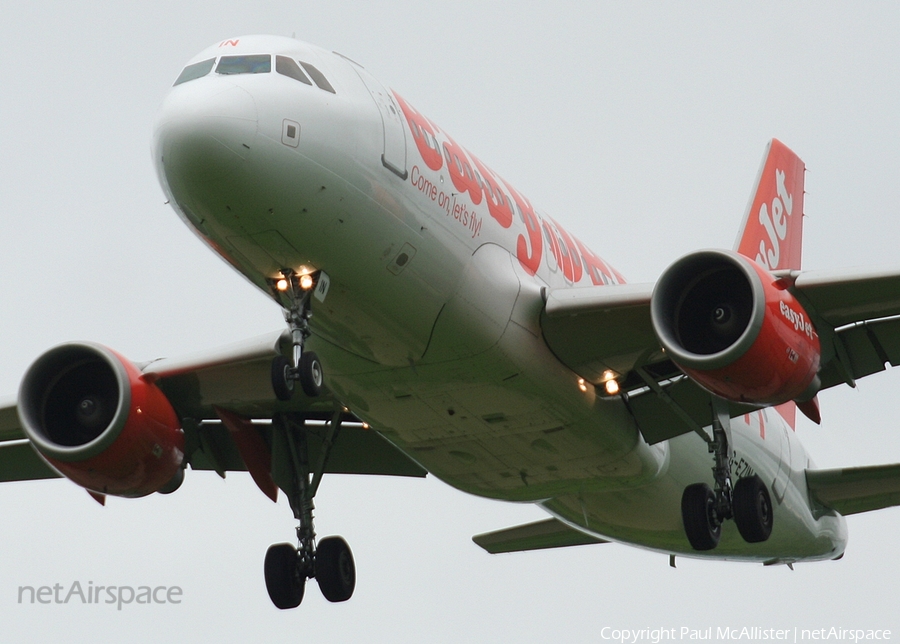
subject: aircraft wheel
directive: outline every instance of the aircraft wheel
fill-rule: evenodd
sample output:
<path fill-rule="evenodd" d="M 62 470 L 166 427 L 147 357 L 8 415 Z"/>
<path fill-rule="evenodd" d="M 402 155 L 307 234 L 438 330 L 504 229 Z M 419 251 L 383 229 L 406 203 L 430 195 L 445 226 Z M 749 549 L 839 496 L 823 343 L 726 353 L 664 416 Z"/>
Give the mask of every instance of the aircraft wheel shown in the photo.
<path fill-rule="evenodd" d="M 271 378 L 273 390 L 278 400 L 285 401 L 291 400 L 294 389 L 294 380 L 291 376 L 292 367 L 290 361 L 282 355 L 278 355 L 273 359 L 271 367 Z"/>
<path fill-rule="evenodd" d="M 740 533 L 746 542 L 751 543 L 765 542 L 772 532 L 774 514 L 770 496 L 766 486 L 758 475 L 740 479 L 735 485 L 733 495 L 733 507 L 734 519 Z"/>
<path fill-rule="evenodd" d="M 297 550 L 291 543 L 273 544 L 268 548 L 265 558 L 264 571 L 267 590 L 271 600 L 276 607 L 283 610 L 297 607 L 303 599 L 306 581 L 306 576 L 300 568 Z"/>
<path fill-rule="evenodd" d="M 300 383 L 305 394 L 310 397 L 315 397 L 319 396 L 322 390 L 324 378 L 322 366 L 316 354 L 310 350 L 302 353 L 299 366 Z"/>
<path fill-rule="evenodd" d="M 714 549 L 718 544 L 721 534 L 721 525 L 716 517 L 715 508 L 716 497 L 711 488 L 706 483 L 697 483 L 689 486 L 684 490 L 681 504 L 683 523 L 688 540 L 694 549 L 700 551 L 706 551 Z"/>
<path fill-rule="evenodd" d="M 331 536 L 319 541 L 316 551 L 316 578 L 320 589 L 324 597 L 331 602 L 342 602 L 348 600 L 352 595 L 355 588 L 356 575 L 354 561 L 349 546 L 343 538 L 336 536 Z"/>

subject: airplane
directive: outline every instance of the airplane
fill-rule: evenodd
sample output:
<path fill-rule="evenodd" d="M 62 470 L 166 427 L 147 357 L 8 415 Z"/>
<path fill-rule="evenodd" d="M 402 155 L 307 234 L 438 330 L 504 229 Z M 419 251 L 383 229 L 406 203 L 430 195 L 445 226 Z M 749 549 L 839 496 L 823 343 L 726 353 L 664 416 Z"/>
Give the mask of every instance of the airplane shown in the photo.
<path fill-rule="evenodd" d="M 618 542 L 670 555 L 788 565 L 843 557 L 847 539 L 845 515 L 900 505 L 900 465 L 817 470 L 793 431 L 797 411 L 820 423 L 818 393 L 900 363 L 900 271 L 802 271 L 801 262 L 805 165 L 777 139 L 769 142 L 733 250 L 701 249 L 674 261 L 653 284 L 633 284 L 397 93 L 347 57 L 286 37 L 244 36 L 215 43 L 187 62 L 162 104 L 154 129 L 153 156 L 162 189 L 175 212 L 205 244 L 284 311 L 285 329 L 198 354 L 136 363 L 95 342 L 68 342 L 46 351 L 26 370 L 15 402 L 0 406 L 0 481 L 69 478 L 96 499 L 174 493 L 187 470 L 247 471 L 266 497 L 286 495 L 297 523 L 296 541 L 271 545 L 262 566 L 270 599 L 280 610 L 298 607 L 311 578 L 329 602 L 347 601 L 355 590 L 356 567 L 349 545 L 340 537 L 317 538 L 313 522 L 314 498 L 325 473 L 437 477 L 454 488 L 486 498 L 539 505 L 550 518 L 474 536 L 475 543 L 492 553 Z"/>

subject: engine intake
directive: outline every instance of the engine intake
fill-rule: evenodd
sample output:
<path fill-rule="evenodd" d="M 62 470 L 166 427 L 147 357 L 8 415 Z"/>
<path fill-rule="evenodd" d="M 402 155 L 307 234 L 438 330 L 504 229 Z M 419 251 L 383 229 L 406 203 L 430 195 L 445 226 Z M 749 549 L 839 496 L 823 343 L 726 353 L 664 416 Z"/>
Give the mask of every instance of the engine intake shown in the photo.
<path fill-rule="evenodd" d="M 731 400 L 764 404 L 779 404 L 792 400 L 805 401 L 816 393 L 820 351 L 818 337 L 804 309 L 782 283 L 764 269 L 743 256 L 727 251 L 707 250 L 690 254 L 678 260 L 663 273 L 656 285 L 651 300 L 651 318 L 657 337 L 671 359 L 688 375 L 711 392 Z"/>
<path fill-rule="evenodd" d="M 56 347 L 38 358 L 26 372 L 19 390 L 18 412 L 24 431 L 40 455 L 55 469 L 81 486 L 101 493 L 132 497 L 143 496 L 159 490 L 179 473 L 183 459 L 184 438 L 177 415 L 164 395 L 154 384 L 146 380 L 134 365 L 106 347 L 88 343 L 72 343 Z"/>

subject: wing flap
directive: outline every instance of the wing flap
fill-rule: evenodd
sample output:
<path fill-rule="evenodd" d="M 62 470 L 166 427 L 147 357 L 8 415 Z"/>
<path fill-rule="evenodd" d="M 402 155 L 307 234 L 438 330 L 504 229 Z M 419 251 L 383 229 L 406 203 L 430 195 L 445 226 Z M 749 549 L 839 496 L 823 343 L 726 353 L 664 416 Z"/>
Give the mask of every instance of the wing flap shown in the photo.
<path fill-rule="evenodd" d="M 554 518 L 472 536 L 473 541 L 489 553 L 494 554 L 604 543 L 608 542 L 583 533 L 569 526 Z"/>
<path fill-rule="evenodd" d="M 844 515 L 859 513 L 900 505 L 900 464 L 821 470 L 806 470 L 806 477 L 810 495 L 815 501 Z"/>
<path fill-rule="evenodd" d="M 376 432 L 357 426 L 343 424 L 326 463 L 325 473 L 426 477 L 427 471 L 402 453 Z M 215 471 L 222 475 L 228 471 L 246 471 L 246 467 L 227 429 L 220 423 L 202 423 L 196 430 L 198 437 L 197 446 L 190 455 L 191 469 Z M 308 426 L 307 441 L 309 448 L 309 460 L 314 463 L 318 460 L 323 444 L 324 429 Z M 260 423 L 259 428 L 267 442 L 271 445 L 271 427 Z"/>
<path fill-rule="evenodd" d="M 7 400 L 0 403 L 0 443 L 7 441 L 24 439 L 25 435 L 21 428 L 17 412 L 16 400 Z"/>
<path fill-rule="evenodd" d="M 844 383 L 852 384 L 857 379 L 885 370 L 885 365 L 900 366 L 900 318 L 895 317 L 867 322 L 861 322 L 835 331 L 834 337 L 836 358 L 829 361 L 822 369 L 820 376 L 823 389 Z"/>
<path fill-rule="evenodd" d="M 39 480 L 55 478 L 60 478 L 59 474 L 49 467 L 38 455 L 27 440 L 11 442 L 0 445 L 0 482 L 6 482 L 30 480 Z"/>
<path fill-rule="evenodd" d="M 683 376 L 680 380 L 664 387 L 660 387 L 662 393 L 647 391 L 638 395 L 624 397 L 629 410 L 646 442 L 651 445 L 711 425 L 713 414 L 711 403 L 711 395 L 690 379 Z M 752 405 L 728 402 L 729 413 L 732 418 L 754 411 L 759 408 Z"/>

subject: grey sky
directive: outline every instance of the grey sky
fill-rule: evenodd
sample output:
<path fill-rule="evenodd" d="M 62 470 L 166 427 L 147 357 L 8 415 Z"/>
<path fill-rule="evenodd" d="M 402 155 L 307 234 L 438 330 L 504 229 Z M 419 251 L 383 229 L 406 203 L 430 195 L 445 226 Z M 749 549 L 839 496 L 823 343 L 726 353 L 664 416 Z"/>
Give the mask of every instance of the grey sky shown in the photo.
<path fill-rule="evenodd" d="M 892 3 L 611 3 L 217 2 L 95 3 L 82 7 L 39 1 L 4 6 L 0 35 L 0 135 L 2 208 L 0 394 L 14 394 L 27 364 L 53 344 L 75 339 L 101 341 L 135 360 L 182 354 L 282 327 L 279 310 L 197 242 L 165 204 L 150 163 L 149 140 L 154 112 L 186 60 L 213 42 L 251 32 L 290 35 L 348 55 L 397 91 L 633 281 L 652 281 L 669 262 L 697 247 L 731 247 L 767 140 L 778 136 L 808 163 L 804 266 L 811 269 L 898 263 L 900 183 L 900 7 Z M 190 473 L 178 494 L 132 501 L 113 499 L 102 509 L 77 487 L 62 480 L 0 487 L 0 620 L 4 640 L 176 641 L 188 635 L 227 643 L 259 639 L 328 642 L 597 641 L 601 627 L 829 627 L 900 628 L 896 610 L 898 509 L 849 518 L 850 542 L 844 560 L 787 568 L 681 560 L 673 571 L 664 556 L 616 545 L 490 557 L 469 541 L 472 534 L 541 518 L 538 509 L 471 498 L 438 482 L 326 477 L 316 503 L 319 535 L 342 534 L 353 548 L 360 577 L 355 597 L 345 605 L 328 605 L 312 584 L 300 610 L 279 613 L 268 601 L 261 571 L 267 545 L 292 539 L 293 521 L 285 501 L 273 506 L 245 475 Z M 832 467 L 900 461 L 900 435 L 893 409 L 900 371 L 864 379 L 858 389 L 823 393 L 821 428 L 802 422 L 798 431 L 819 466 Z M 18 606 L 17 586 L 75 582 L 109 585 L 180 585 L 185 595 L 180 606 Z"/>

